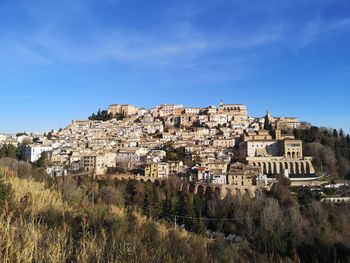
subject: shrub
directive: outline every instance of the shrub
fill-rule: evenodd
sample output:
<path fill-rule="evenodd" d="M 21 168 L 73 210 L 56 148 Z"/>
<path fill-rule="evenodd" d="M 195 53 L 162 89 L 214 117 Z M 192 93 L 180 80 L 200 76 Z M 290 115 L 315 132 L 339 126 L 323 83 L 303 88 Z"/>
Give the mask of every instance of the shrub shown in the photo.
<path fill-rule="evenodd" d="M 2 179 L 2 175 L 0 175 L 0 209 L 2 209 L 5 202 L 10 199 L 11 195 L 11 187 Z"/>

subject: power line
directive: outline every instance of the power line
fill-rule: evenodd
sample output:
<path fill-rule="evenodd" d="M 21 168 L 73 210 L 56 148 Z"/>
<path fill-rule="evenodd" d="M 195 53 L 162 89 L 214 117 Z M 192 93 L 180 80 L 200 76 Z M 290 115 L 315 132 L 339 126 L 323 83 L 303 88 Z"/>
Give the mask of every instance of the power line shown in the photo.
<path fill-rule="evenodd" d="M 177 218 L 189 219 L 207 221 L 242 221 L 250 219 L 256 219 L 260 217 L 261 216 L 252 217 L 230 218 L 216 218 L 198 217 L 194 217 L 183 215 L 173 214 L 164 212 L 160 212 L 159 215 L 165 215 L 170 217 L 171 218 L 175 218 L 175 224 L 177 220 Z M 324 201 L 320 200 L 322 201 L 316 201 L 308 204 L 295 206 L 290 208 L 282 209 L 278 212 L 278 214 L 285 213 L 283 212 L 295 210 L 301 208 L 321 203 Z M 150 212 L 151 207 L 144 205 L 139 206 L 136 204 L 126 200 L 124 201 L 132 205 L 137 205 L 137 209 L 138 208 L 144 209 Z"/>

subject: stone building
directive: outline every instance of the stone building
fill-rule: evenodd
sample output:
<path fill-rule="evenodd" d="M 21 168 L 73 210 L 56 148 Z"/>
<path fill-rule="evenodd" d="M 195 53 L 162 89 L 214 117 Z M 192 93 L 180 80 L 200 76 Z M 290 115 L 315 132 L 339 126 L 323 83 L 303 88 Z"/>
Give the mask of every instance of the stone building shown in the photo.
<path fill-rule="evenodd" d="M 239 154 L 244 159 L 247 164 L 259 167 L 261 172 L 268 175 L 285 174 L 286 170 L 291 176 L 310 175 L 315 173 L 311 157 L 304 157 L 302 149 L 302 140 L 295 140 L 293 136 L 283 136 L 279 130 L 275 130 L 272 132 L 273 136 L 266 130 L 259 130 L 261 131 L 244 134 L 241 138 L 242 141 L 239 145 Z"/>
<path fill-rule="evenodd" d="M 259 176 L 260 172 L 260 171 L 259 167 L 254 166 L 250 165 L 246 165 L 238 162 L 231 165 L 227 177 L 227 182 L 229 185 L 233 185 L 239 187 L 249 187 L 255 185 L 257 176 Z"/>
<path fill-rule="evenodd" d="M 109 106 L 108 113 L 112 113 L 113 115 L 120 114 L 124 115 L 125 116 L 129 116 L 138 114 L 139 109 L 136 107 L 131 105 L 125 104 L 113 104 Z"/>
<path fill-rule="evenodd" d="M 235 139 L 231 138 L 217 137 L 215 138 L 214 138 L 212 143 L 214 147 L 231 148 L 235 146 Z"/>
<path fill-rule="evenodd" d="M 147 164 L 144 171 L 145 171 L 145 176 L 148 177 L 159 178 L 163 178 L 168 177 L 169 173 L 169 170 L 168 163 L 164 162 L 161 162 L 157 163 L 151 163 Z"/>

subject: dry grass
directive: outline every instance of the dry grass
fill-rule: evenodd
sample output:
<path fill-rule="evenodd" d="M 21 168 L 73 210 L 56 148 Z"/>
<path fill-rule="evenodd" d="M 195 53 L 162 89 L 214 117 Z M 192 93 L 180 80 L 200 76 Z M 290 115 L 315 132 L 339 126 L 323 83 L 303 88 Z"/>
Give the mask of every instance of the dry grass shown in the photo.
<path fill-rule="evenodd" d="M 124 262 L 187 262 L 184 252 L 188 253 L 195 248 L 185 250 L 180 247 L 188 244 L 192 237 L 185 231 L 179 230 L 175 232 L 164 225 L 156 223 L 136 212 L 129 216 L 125 208 L 102 204 L 98 204 L 93 207 L 89 204 L 70 204 L 64 201 L 60 193 L 53 189 L 48 189 L 45 184 L 27 179 L 20 179 L 9 173 L 6 181 L 12 186 L 13 196 L 7 212 L 3 212 L 0 217 L 0 262 Z M 201 238 L 200 249 L 205 249 L 206 245 L 205 240 Z M 179 248 L 173 249 L 173 242 L 178 243 Z M 197 259 L 192 262 L 199 262 Z"/>

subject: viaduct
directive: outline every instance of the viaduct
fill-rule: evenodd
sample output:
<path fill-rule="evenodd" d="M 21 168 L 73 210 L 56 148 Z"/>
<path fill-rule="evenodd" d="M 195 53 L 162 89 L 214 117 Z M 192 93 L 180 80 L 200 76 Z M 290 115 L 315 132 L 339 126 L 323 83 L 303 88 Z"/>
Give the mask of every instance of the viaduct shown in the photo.
<path fill-rule="evenodd" d="M 232 185 L 210 184 L 195 182 L 179 181 L 175 186 L 181 191 L 186 191 L 193 194 L 206 195 L 212 193 L 216 193 L 222 200 L 228 195 L 243 197 L 245 194 L 251 198 L 252 198 L 260 194 L 260 190 L 255 186 L 249 186 L 241 187 Z M 96 178 L 98 180 L 110 179 L 115 180 L 136 180 L 142 182 L 150 182 L 160 186 L 163 185 L 168 178 L 160 178 L 140 176 L 130 175 L 124 174 L 126 175 L 108 175 L 110 176 L 102 175 L 97 175 Z"/>

